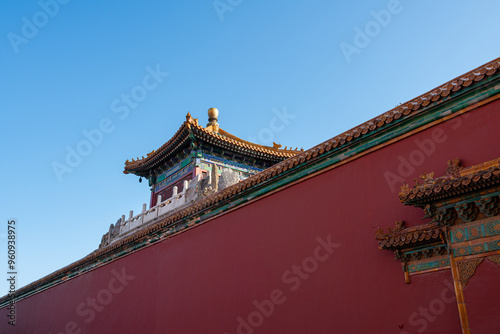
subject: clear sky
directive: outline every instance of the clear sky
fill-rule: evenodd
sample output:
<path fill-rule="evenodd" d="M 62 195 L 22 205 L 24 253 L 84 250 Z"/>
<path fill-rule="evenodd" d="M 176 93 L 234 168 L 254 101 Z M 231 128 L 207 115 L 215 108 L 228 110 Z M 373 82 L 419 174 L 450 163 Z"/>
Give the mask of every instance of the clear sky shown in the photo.
<path fill-rule="evenodd" d="M 125 160 L 142 156 L 159 147 L 172 136 L 182 123 L 188 111 L 204 125 L 207 121 L 207 108 L 218 107 L 220 127 L 244 139 L 270 145 L 274 141 L 286 146 L 309 148 L 320 143 L 499 56 L 500 3 L 494 0 L 458 1 L 403 0 L 377 1 L 255 1 L 244 0 L 190 1 L 125 1 L 5 0 L 0 3 L 0 109 L 2 121 L 0 179 L 0 266 L 7 275 L 7 219 L 17 218 L 19 288 L 83 257 L 96 249 L 109 225 L 131 209 L 137 212 L 150 197 L 147 182 L 139 183 L 136 176 L 122 174 Z M 6 280 L 0 279 L 0 296 L 7 293 Z M 271 119 L 281 117 L 281 127 L 271 126 Z"/>

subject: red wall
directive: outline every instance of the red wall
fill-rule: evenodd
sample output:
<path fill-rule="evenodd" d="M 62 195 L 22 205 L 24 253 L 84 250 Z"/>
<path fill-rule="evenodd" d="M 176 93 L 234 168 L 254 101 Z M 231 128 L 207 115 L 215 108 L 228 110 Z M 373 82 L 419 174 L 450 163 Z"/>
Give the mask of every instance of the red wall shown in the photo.
<path fill-rule="evenodd" d="M 403 219 L 410 225 L 421 224 L 422 210 L 403 206 L 398 199 L 399 186 L 392 192 L 384 176 L 388 171 L 396 174 L 401 156 L 406 159 L 419 148 L 415 142 L 431 139 L 436 128 L 443 130 L 433 150 L 407 179 L 412 180 L 423 172 L 435 171 L 437 176 L 444 175 L 447 159 L 461 158 L 466 166 L 500 157 L 500 132 L 498 128 L 500 102 L 495 102 L 453 120 L 415 135 L 347 164 L 300 183 L 182 234 L 137 252 L 94 271 L 21 301 L 17 305 L 17 333 L 79 333 L 72 326 L 78 327 L 82 333 L 298 333 L 442 333 L 460 333 L 460 324 L 456 303 L 449 285 L 452 281 L 450 270 L 412 277 L 411 284 L 405 285 L 400 262 L 395 260 L 392 252 L 378 250 L 375 238 L 376 226 L 393 226 L 395 221 Z M 471 324 L 486 333 L 494 333 L 493 313 L 487 311 L 500 297 L 500 293 L 490 281 L 500 279 L 500 268 L 489 263 L 481 265 L 467 287 L 466 300 L 474 310 L 470 310 Z M 97 296 L 106 303 L 93 319 L 76 314 L 79 304 Z M 120 272 L 123 267 L 132 278 L 122 290 L 111 270 Z M 270 302 L 264 302 L 266 316 L 259 318 L 253 301 L 275 300 L 271 311 Z M 238 316 L 248 320 L 249 314 L 257 328 L 238 329 Z M 327 239 L 337 244 L 329 255 L 316 238 Z M 488 289 L 488 302 L 468 296 L 469 292 L 483 294 Z M 309 267 L 309 273 L 292 273 L 293 265 Z M 6 332 L 6 321 L 0 321 L 0 332 Z M 3 308 L 0 319 L 6 319 Z M 84 303 L 80 311 L 87 311 Z"/>

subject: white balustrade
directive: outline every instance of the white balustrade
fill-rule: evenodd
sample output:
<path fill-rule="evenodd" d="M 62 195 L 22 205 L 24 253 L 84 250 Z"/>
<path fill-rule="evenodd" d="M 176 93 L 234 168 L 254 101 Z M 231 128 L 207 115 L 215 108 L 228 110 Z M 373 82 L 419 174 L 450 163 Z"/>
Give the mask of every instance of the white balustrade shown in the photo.
<path fill-rule="evenodd" d="M 129 213 L 129 217 L 125 221 L 125 215 L 122 215 L 120 230 L 119 236 L 110 242 L 112 243 L 130 231 L 143 225 L 151 223 L 155 221 L 160 217 L 179 208 L 184 206 L 193 200 L 196 186 L 201 179 L 201 175 L 197 175 L 191 182 L 184 180 L 183 185 L 182 192 L 178 193 L 178 186 L 173 186 L 173 193 L 171 197 L 163 201 L 161 195 L 158 196 L 156 205 L 147 210 L 147 205 L 143 203 L 142 212 L 134 217 L 132 209 Z"/>

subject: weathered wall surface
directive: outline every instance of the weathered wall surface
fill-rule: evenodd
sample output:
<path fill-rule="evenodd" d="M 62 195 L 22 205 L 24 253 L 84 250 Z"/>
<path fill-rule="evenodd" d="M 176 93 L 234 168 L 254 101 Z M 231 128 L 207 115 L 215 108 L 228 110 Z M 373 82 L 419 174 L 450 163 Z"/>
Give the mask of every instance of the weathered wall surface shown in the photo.
<path fill-rule="evenodd" d="M 499 157 L 500 130 L 500 99 L 480 108 L 414 135 L 365 156 L 266 197 L 186 232 L 139 251 L 17 303 L 17 325 L 14 330 L 6 324 L 6 309 L 1 309 L 0 333 L 298 333 L 430 333 L 453 334 L 461 332 L 450 270 L 413 276 L 410 285 L 405 284 L 400 262 L 393 259 L 394 253 L 378 250 L 374 228 L 392 226 L 396 220 L 405 220 L 409 226 L 421 223 L 422 211 L 412 207 L 404 207 L 398 199 L 399 183 L 393 184 L 394 177 L 411 181 L 424 172 L 434 171 L 437 176 L 445 174 L 447 159 L 459 158 L 468 166 Z M 484 262 L 471 279 L 465 293 L 473 333 L 494 333 L 500 326 L 498 303 L 500 292 L 495 283 L 500 279 L 500 266 Z"/>

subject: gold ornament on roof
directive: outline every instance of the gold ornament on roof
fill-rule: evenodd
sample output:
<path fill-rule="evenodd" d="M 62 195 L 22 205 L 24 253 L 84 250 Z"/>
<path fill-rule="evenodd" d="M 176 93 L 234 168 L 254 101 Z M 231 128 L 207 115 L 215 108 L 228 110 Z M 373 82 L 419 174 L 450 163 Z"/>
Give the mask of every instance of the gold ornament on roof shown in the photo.
<path fill-rule="evenodd" d="M 209 108 L 208 110 L 208 114 L 209 120 L 210 122 L 210 118 L 215 119 L 216 122 L 218 119 L 219 112 L 217 108 Z"/>
<path fill-rule="evenodd" d="M 211 131 L 209 132 L 219 133 L 219 124 L 217 123 L 218 119 L 219 112 L 217 108 L 209 108 L 208 111 L 209 122 L 206 127 L 206 130 Z"/>
<path fill-rule="evenodd" d="M 217 108 L 209 108 L 208 111 L 208 118 L 209 124 L 208 122 L 207 127 L 208 129 L 211 125 L 213 131 L 216 132 L 218 132 L 218 122 L 217 124 L 219 112 Z"/>

